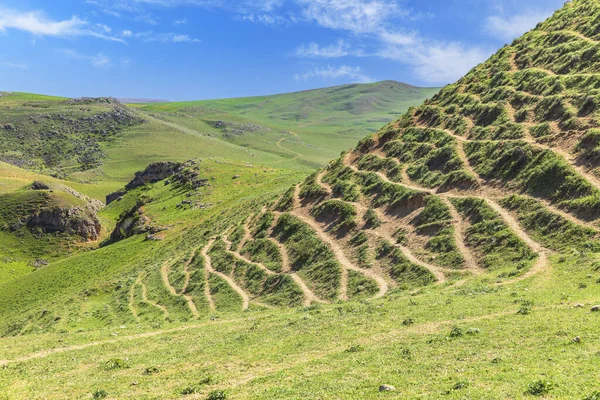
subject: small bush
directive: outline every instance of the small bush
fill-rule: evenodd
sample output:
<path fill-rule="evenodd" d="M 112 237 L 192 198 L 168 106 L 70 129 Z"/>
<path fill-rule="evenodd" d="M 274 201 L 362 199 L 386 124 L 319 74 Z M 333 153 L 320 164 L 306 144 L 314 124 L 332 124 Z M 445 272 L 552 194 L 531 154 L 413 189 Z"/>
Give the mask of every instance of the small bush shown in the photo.
<path fill-rule="evenodd" d="M 463 336 L 463 332 L 462 331 L 459 327 L 455 326 L 453 326 L 449 334 L 449 337 L 454 338 L 461 337 Z"/>
<path fill-rule="evenodd" d="M 227 395 L 224 391 L 220 390 L 217 390 L 210 392 L 208 396 L 207 395 L 207 400 L 225 400 L 227 399 Z"/>
<path fill-rule="evenodd" d="M 361 345 L 355 344 L 357 345 L 352 345 L 347 349 L 344 351 L 347 353 L 355 353 L 359 352 L 363 350 L 363 348 Z"/>
<path fill-rule="evenodd" d="M 547 381 L 539 380 L 529 384 L 525 394 L 535 396 L 542 396 L 546 395 L 553 389 L 555 385 L 551 382 Z"/>
<path fill-rule="evenodd" d="M 401 323 L 405 326 L 413 325 L 415 323 L 414 319 L 413 319 L 409 317 L 410 318 L 407 318 Z"/>
<path fill-rule="evenodd" d="M 517 312 L 518 315 L 527 315 L 531 313 L 531 307 L 528 305 L 522 305 Z"/>
<path fill-rule="evenodd" d="M 93 394 L 93 398 L 94 400 L 107 398 L 108 397 L 108 393 L 105 390 L 101 389 L 97 389 Z"/>
<path fill-rule="evenodd" d="M 401 355 L 403 359 L 411 360 L 413 357 L 412 358 L 412 353 L 409 348 L 405 348 L 401 351 Z"/>
<path fill-rule="evenodd" d="M 108 371 L 115 370 L 117 370 L 129 368 L 129 366 L 125 360 L 116 358 L 114 359 L 108 360 L 104 365 L 104 369 Z"/>
<path fill-rule="evenodd" d="M 208 385 L 208 384 L 212 383 L 212 377 L 208 376 L 203 378 L 195 385 L 192 385 L 185 388 L 181 391 L 182 396 L 183 395 L 187 395 L 196 394 L 200 392 L 202 386 Z"/>
<path fill-rule="evenodd" d="M 476 335 L 480 333 L 481 333 L 480 329 L 476 328 L 470 328 L 465 332 L 469 335 Z"/>
<path fill-rule="evenodd" d="M 382 224 L 381 223 L 376 213 L 373 209 L 368 209 L 363 218 L 366 227 L 372 228 L 376 228 L 380 226 Z"/>
<path fill-rule="evenodd" d="M 452 388 L 452 390 L 459 390 L 467 388 L 469 385 L 470 384 L 466 381 L 457 381 Z"/>
<path fill-rule="evenodd" d="M 156 367 L 149 367 L 145 369 L 143 373 L 145 375 L 150 375 L 155 374 L 160 372 L 160 370 Z"/>

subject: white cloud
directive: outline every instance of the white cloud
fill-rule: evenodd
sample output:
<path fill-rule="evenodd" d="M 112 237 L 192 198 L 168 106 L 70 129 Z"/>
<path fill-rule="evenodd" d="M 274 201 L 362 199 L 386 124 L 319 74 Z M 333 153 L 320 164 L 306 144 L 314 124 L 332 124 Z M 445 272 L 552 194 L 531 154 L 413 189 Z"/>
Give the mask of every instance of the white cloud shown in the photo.
<path fill-rule="evenodd" d="M 80 36 L 90 36 L 112 41 L 123 41 L 121 39 L 108 36 L 105 26 L 91 26 L 88 22 L 83 20 L 76 16 L 72 16 L 71 19 L 60 21 L 55 21 L 48 18 L 41 12 L 35 11 L 22 12 L 2 7 L 0 7 L 0 31 L 4 31 L 8 29 L 15 29 L 27 32 L 39 36 L 67 37 Z"/>
<path fill-rule="evenodd" d="M 304 16 L 325 28 L 350 32 L 358 47 L 342 41 L 336 44 L 324 46 L 314 43 L 297 47 L 295 54 L 302 57 L 332 58 L 350 56 L 375 56 L 396 61 L 411 67 L 415 74 L 428 83 L 439 85 L 446 84 L 459 78 L 480 62 L 484 61 L 491 51 L 454 42 L 441 42 L 428 39 L 417 32 L 404 31 L 398 28 L 398 19 L 424 18 L 419 14 L 415 15 L 400 6 L 397 1 L 389 0 L 297 0 L 304 8 Z M 374 50 L 368 54 L 354 48 L 367 47 Z"/>
<path fill-rule="evenodd" d="M 343 65 L 339 67 L 328 66 L 323 68 L 316 68 L 301 74 L 295 74 L 293 78 L 297 81 L 306 81 L 312 78 L 319 78 L 325 80 L 335 80 L 342 79 L 349 80 L 356 83 L 361 83 L 374 82 L 375 80 L 362 72 L 361 68 L 357 66 L 353 67 L 351 66 Z"/>
<path fill-rule="evenodd" d="M 24 64 L 15 63 L 9 62 L 0 62 L 0 65 L 3 66 L 11 68 L 27 70 L 29 69 L 28 65 Z"/>
<path fill-rule="evenodd" d="M 366 55 L 362 49 L 352 49 L 349 43 L 341 39 L 334 44 L 331 44 L 326 46 L 322 46 L 314 42 L 307 45 L 298 46 L 294 53 L 297 57 L 310 58 L 336 58 L 350 56 L 362 57 Z"/>
<path fill-rule="evenodd" d="M 498 37 L 503 40 L 510 41 L 520 36 L 535 27 L 538 23 L 543 21 L 551 15 L 551 12 L 529 11 L 522 14 L 507 16 L 494 15 L 487 18 L 484 27 L 484 32 L 490 35 Z"/>
<path fill-rule="evenodd" d="M 71 49 L 60 49 L 58 51 L 67 57 L 76 60 L 89 62 L 93 66 L 97 68 L 108 68 L 112 66 L 112 63 L 109 57 L 108 57 L 101 52 L 95 55 L 83 55 Z"/>
<path fill-rule="evenodd" d="M 199 43 L 202 41 L 200 39 L 194 38 L 186 34 L 170 33 L 155 33 L 151 31 L 146 32 L 136 33 L 134 36 L 139 39 L 149 42 L 175 43 Z"/>
<path fill-rule="evenodd" d="M 186 18 L 182 18 L 184 19 L 181 19 L 173 21 L 173 24 L 177 26 L 181 25 L 185 25 L 188 24 L 188 20 Z"/>
<path fill-rule="evenodd" d="M 131 37 L 133 34 L 134 33 L 130 30 L 123 30 L 121 35 L 124 37 Z"/>
<path fill-rule="evenodd" d="M 446 43 L 424 42 L 413 47 L 404 48 L 399 52 L 394 52 L 393 48 L 386 53 L 381 54 L 382 57 L 391 58 L 411 65 L 416 74 L 423 80 L 428 83 L 440 85 L 455 81 L 464 75 L 475 66 L 484 61 L 491 55 L 492 51 L 488 51 L 478 48 L 468 47 L 461 43 Z"/>
<path fill-rule="evenodd" d="M 390 19 L 398 17 L 405 17 L 410 14 L 398 5 L 396 1 L 392 0 L 296 0 L 303 8 L 303 13 L 306 18 L 315 22 L 324 27 L 337 30 L 345 30 L 360 34 L 377 32 L 381 31 Z"/>
<path fill-rule="evenodd" d="M 113 32 L 112 31 L 112 29 L 108 26 L 104 24 L 97 23 L 96 26 L 97 27 L 103 31 L 107 33 Z"/>

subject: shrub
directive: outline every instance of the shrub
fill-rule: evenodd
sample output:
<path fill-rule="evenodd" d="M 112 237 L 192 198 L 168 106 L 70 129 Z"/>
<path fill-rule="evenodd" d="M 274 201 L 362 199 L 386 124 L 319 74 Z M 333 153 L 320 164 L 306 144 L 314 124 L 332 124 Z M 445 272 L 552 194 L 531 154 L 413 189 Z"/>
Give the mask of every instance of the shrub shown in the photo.
<path fill-rule="evenodd" d="M 372 228 L 376 228 L 380 226 L 381 224 L 376 212 L 372 209 L 368 209 L 363 218 L 366 227 Z"/>
<path fill-rule="evenodd" d="M 115 370 L 124 369 L 129 368 L 129 366 L 125 360 L 116 358 L 114 359 L 108 360 L 104 365 L 104 369 L 108 371 Z"/>
<path fill-rule="evenodd" d="M 449 334 L 449 337 L 452 338 L 462 337 L 463 335 L 463 333 L 461 329 L 457 326 L 453 326 Z"/>
<path fill-rule="evenodd" d="M 108 393 L 105 390 L 101 389 L 97 389 L 93 394 L 93 398 L 94 400 L 107 398 L 108 397 Z"/>
<path fill-rule="evenodd" d="M 600 391 L 596 391 L 591 394 L 583 398 L 582 400 L 600 400 Z"/>
<path fill-rule="evenodd" d="M 145 375 L 150 375 L 155 374 L 160 372 L 160 370 L 156 367 L 149 367 L 145 369 L 143 373 Z"/>
<path fill-rule="evenodd" d="M 548 394 L 555 386 L 552 382 L 539 380 L 529 384 L 525 394 L 535 396 L 544 396 Z"/>
<path fill-rule="evenodd" d="M 363 350 L 363 348 L 361 345 L 355 344 L 357 345 L 352 345 L 347 349 L 344 351 L 347 353 L 355 353 L 359 352 Z"/>
<path fill-rule="evenodd" d="M 217 390 L 210 392 L 208 396 L 207 395 L 207 400 L 225 400 L 227 399 L 227 395 L 224 391 L 220 390 Z"/>

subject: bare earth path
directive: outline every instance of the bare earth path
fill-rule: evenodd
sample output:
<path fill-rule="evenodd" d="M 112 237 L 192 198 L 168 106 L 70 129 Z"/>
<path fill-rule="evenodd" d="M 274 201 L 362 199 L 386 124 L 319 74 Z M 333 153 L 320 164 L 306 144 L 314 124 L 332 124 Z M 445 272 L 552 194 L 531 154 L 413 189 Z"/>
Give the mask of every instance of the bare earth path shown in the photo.
<path fill-rule="evenodd" d="M 377 294 L 374 298 L 378 298 L 383 297 L 389 288 L 388 284 L 385 279 L 371 271 L 356 266 L 348 259 L 343 250 L 336 241 L 331 238 L 321 227 L 316 221 L 306 215 L 300 207 L 291 212 L 298 218 L 306 224 L 310 226 L 321 240 L 328 245 L 333 252 L 336 258 L 342 267 L 342 275 L 340 291 L 340 298 L 345 300 L 348 299 L 347 291 L 348 289 L 348 270 L 352 270 L 360 273 L 373 280 L 377 283 L 379 290 Z M 294 197 L 298 198 L 298 186 Z M 299 204 L 298 200 L 294 203 Z"/>
<path fill-rule="evenodd" d="M 504 282 L 503 284 L 513 283 L 530 277 L 538 273 L 546 270 L 550 267 L 548 259 L 549 250 L 545 248 L 534 240 L 523 230 L 518 222 L 513 218 L 511 214 L 500 206 L 493 200 L 487 197 L 473 196 L 467 196 L 448 193 L 439 193 L 434 190 L 415 186 L 409 184 L 410 179 L 406 174 L 404 169 L 402 183 L 393 182 L 383 175 L 382 179 L 389 183 L 402 186 L 414 190 L 434 194 L 447 201 L 450 198 L 456 198 L 475 197 L 484 199 L 491 208 L 500 215 L 500 216 L 514 233 L 529 246 L 532 250 L 538 254 L 538 259 L 531 269 L 525 274 L 513 280 Z M 345 157 L 344 161 L 352 170 L 359 171 L 356 167 L 350 163 L 350 157 Z M 463 257 L 467 260 L 469 249 L 465 246 Z M 471 264 L 471 268 L 475 271 L 473 264 Z M 475 262 L 471 256 L 471 262 Z"/>
<path fill-rule="evenodd" d="M 476 275 L 482 274 L 483 270 L 476 261 L 470 249 L 466 245 L 464 241 L 465 233 L 465 225 L 463 219 L 454 206 L 447 198 L 442 197 L 442 199 L 448 208 L 454 222 L 454 236 L 457 247 L 464 260 L 467 269 Z"/>
<path fill-rule="evenodd" d="M 205 267 L 210 273 L 218 276 L 227 282 L 232 289 L 238 293 L 242 299 L 242 311 L 248 310 L 250 301 L 249 297 L 246 292 L 242 289 L 234 282 L 232 278 L 222 273 L 215 270 L 212 265 L 210 257 L 208 254 L 208 250 L 211 248 L 215 241 L 215 239 L 211 239 L 207 245 L 202 249 L 202 254 L 206 261 Z"/>
<path fill-rule="evenodd" d="M 277 245 L 282 256 L 283 272 L 289 275 L 300 288 L 303 292 L 304 296 L 304 306 L 310 306 L 313 302 L 326 304 L 327 302 L 318 298 L 307 285 L 298 275 L 298 274 L 292 271 L 287 252 L 287 249 L 279 241 L 272 237 L 269 237 L 268 240 Z"/>

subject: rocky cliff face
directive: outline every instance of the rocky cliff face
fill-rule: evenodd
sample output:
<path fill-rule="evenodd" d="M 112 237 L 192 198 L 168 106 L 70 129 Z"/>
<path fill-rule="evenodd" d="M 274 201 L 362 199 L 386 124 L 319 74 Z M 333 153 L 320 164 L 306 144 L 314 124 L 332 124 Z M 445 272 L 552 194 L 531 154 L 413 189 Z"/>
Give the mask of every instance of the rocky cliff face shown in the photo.
<path fill-rule="evenodd" d="M 136 172 L 134 179 L 125 186 L 126 190 L 131 190 L 149 183 L 154 183 L 160 181 L 169 177 L 180 171 L 182 167 L 182 163 L 164 162 L 157 162 L 151 164 L 143 171 Z"/>
<path fill-rule="evenodd" d="M 135 173 L 135 177 L 125 186 L 125 190 L 121 190 L 110 194 L 106 196 L 106 203 L 107 205 L 119 199 L 129 191 L 149 183 L 155 183 L 170 177 L 182 170 L 184 164 L 171 162 L 158 162 L 150 164 L 144 171 L 139 171 Z"/>
<path fill-rule="evenodd" d="M 45 233 L 54 233 L 58 232 L 81 236 L 83 238 L 87 240 L 94 240 L 98 239 L 101 229 L 101 225 L 95 214 L 92 210 L 78 207 L 72 208 L 55 207 L 41 210 L 30 217 L 27 223 L 27 227 L 32 230 L 38 229 Z"/>

